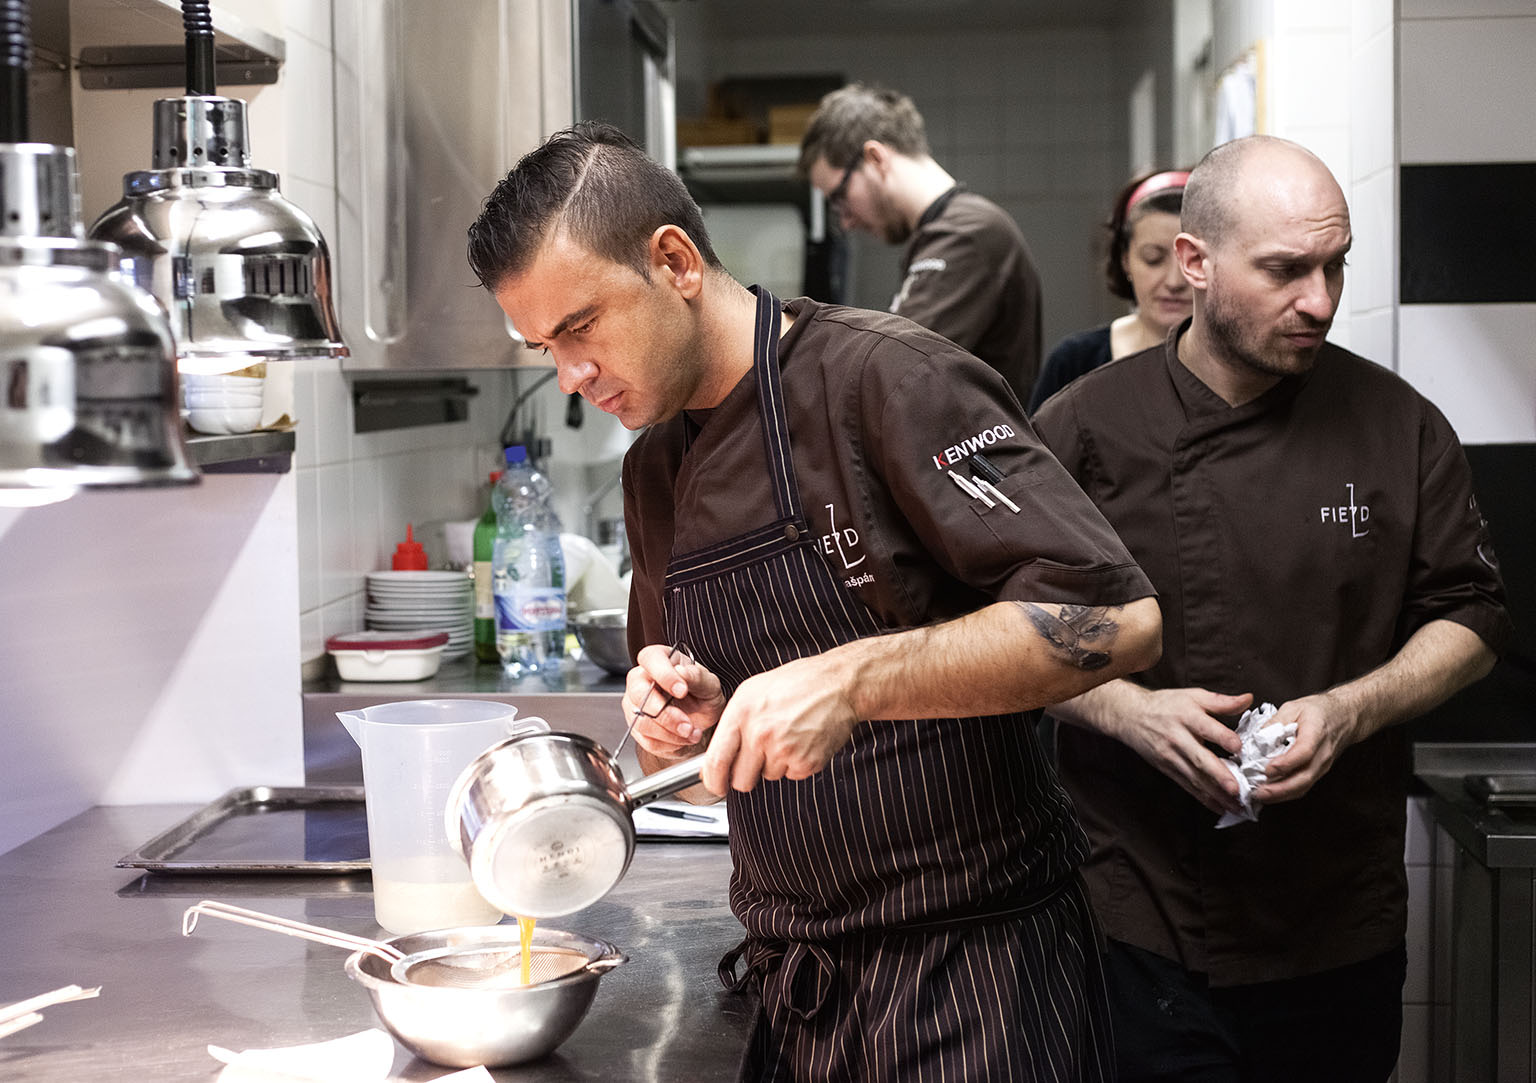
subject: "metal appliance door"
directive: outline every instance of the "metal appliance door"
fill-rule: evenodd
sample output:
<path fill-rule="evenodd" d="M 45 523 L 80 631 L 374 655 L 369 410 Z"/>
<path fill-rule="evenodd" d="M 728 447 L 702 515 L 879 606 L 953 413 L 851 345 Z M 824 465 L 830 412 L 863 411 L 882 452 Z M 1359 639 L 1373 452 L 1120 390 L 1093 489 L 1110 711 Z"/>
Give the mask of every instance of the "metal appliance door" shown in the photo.
<path fill-rule="evenodd" d="M 536 354 L 523 350 L 495 303 L 480 289 L 465 259 L 465 233 L 487 194 L 521 155 L 573 119 L 571 0 L 458 0 L 440 5 L 403 0 L 334 0 L 334 20 L 338 218 L 334 253 L 341 318 L 352 352 L 347 369 L 467 369 L 541 363 Z"/>
<path fill-rule="evenodd" d="M 583 120 L 603 120 L 620 128 L 640 145 L 654 161 L 676 169 L 675 50 L 672 19 L 655 3 L 648 0 L 575 0 L 575 55 L 576 116 Z"/>

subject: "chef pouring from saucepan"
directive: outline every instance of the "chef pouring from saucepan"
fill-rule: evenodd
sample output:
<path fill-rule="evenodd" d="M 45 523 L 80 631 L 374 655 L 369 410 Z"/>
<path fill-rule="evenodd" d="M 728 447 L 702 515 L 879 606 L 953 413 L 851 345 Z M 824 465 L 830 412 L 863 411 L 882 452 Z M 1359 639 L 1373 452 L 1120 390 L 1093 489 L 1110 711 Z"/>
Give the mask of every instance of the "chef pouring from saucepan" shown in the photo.
<path fill-rule="evenodd" d="M 707 751 L 701 784 L 685 797 L 729 800 L 733 908 L 748 936 L 721 964 L 721 979 L 762 996 L 742 1072 L 747 1079 L 994 1079 L 1031 1064 L 1048 1078 L 1098 1080 L 1113 1070 L 1096 929 L 1076 873 L 1086 841 L 1023 712 L 1153 664 L 1160 651 L 1160 617 L 1151 586 L 1097 511 L 1036 439 L 1002 378 L 953 344 L 897 316 L 774 297 L 736 282 L 714 256 L 699 210 L 680 181 L 610 126 L 588 124 L 552 136 L 499 183 L 469 233 L 470 264 L 532 348 L 548 352 L 561 385 L 643 433 L 624 459 L 624 499 L 634 564 L 629 633 L 638 660 L 623 700 L 647 771 Z"/>

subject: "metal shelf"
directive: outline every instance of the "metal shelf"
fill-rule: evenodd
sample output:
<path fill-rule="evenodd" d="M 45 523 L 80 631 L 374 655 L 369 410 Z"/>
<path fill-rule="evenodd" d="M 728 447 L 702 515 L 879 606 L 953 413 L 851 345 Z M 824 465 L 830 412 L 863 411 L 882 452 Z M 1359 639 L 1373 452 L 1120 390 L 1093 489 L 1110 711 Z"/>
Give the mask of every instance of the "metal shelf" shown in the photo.
<path fill-rule="evenodd" d="M 203 474 L 232 473 L 287 473 L 291 468 L 291 461 L 296 442 L 295 434 L 291 431 L 272 432 L 263 431 L 233 435 L 213 435 L 189 434 L 186 442 L 192 460 Z"/>
<path fill-rule="evenodd" d="M 81 90 L 104 90 L 136 87 L 173 88 L 185 85 L 185 34 L 179 0 L 32 0 L 34 47 L 47 70 L 78 70 Z M 220 86 L 274 83 L 285 57 L 285 44 L 281 38 L 212 4 Z"/>

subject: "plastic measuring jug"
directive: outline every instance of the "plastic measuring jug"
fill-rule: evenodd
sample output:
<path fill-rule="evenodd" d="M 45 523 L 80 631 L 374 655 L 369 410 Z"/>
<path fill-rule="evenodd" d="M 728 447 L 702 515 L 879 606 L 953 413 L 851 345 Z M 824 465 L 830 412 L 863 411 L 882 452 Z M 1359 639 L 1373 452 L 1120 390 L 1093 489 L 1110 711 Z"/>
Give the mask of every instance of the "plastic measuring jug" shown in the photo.
<path fill-rule="evenodd" d="M 398 934 L 460 926 L 496 924 L 503 914 L 484 900 L 476 888 L 468 867 L 453 849 L 445 831 L 445 811 L 452 785 L 464 768 L 484 750 L 507 737 L 549 731 L 543 718 L 517 718 L 517 707 L 505 703 L 458 699 L 399 701 L 336 714 L 361 749 L 375 919 L 386 930 Z"/>

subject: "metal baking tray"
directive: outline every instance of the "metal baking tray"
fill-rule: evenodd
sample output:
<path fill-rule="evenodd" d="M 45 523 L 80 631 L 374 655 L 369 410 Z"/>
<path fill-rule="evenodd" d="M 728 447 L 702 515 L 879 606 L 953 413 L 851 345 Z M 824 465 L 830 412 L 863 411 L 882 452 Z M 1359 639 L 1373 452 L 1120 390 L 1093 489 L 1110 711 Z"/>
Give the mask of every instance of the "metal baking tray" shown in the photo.
<path fill-rule="evenodd" d="M 259 786 L 233 789 L 116 862 L 116 867 L 175 873 L 210 873 L 331 874 L 369 871 L 366 813 L 362 786 L 282 787 Z"/>

